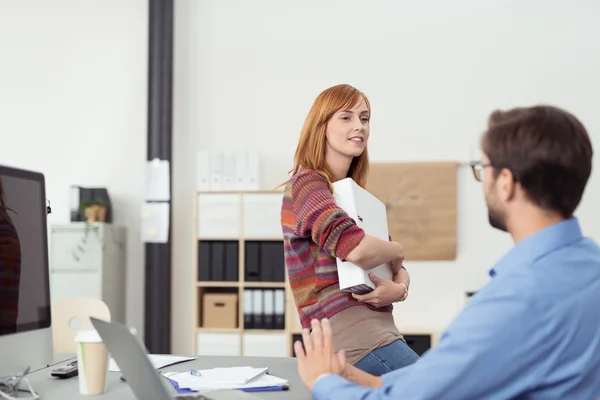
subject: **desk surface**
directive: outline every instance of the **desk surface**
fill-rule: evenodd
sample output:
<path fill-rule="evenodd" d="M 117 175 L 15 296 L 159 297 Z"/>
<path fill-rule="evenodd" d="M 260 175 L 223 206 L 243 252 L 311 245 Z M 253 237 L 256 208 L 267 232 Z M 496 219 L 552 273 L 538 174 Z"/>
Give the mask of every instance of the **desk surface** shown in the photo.
<path fill-rule="evenodd" d="M 245 366 L 262 367 L 269 367 L 269 374 L 289 380 L 290 389 L 286 391 L 264 392 L 252 392 L 255 396 L 264 399 L 308 400 L 312 397 L 302 383 L 297 372 L 297 358 L 257 357 L 200 356 L 195 360 L 163 368 L 162 372 L 175 371 L 184 371 L 191 368 L 202 369 L 217 367 Z M 73 400 L 84 399 L 89 400 L 90 396 L 79 395 L 78 377 L 66 379 L 55 379 L 50 374 L 51 370 L 58 367 L 54 366 L 37 371 L 27 376 L 34 390 L 45 400 L 62 400 L 66 399 Z M 135 396 L 127 383 L 120 381 L 121 373 L 108 372 L 107 392 L 101 396 L 93 396 L 97 399 L 108 400 L 134 400 Z"/>

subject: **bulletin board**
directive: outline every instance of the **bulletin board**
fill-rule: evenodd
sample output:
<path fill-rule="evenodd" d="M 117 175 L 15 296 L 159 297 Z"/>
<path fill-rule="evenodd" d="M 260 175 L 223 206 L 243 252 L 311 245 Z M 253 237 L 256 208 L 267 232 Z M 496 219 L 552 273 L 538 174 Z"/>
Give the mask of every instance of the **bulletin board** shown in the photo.
<path fill-rule="evenodd" d="M 457 174 L 458 162 L 408 162 L 404 163 L 371 163 L 366 189 L 387 205 L 388 226 L 392 240 L 400 242 L 405 248 L 405 260 L 455 260 L 457 252 Z"/>

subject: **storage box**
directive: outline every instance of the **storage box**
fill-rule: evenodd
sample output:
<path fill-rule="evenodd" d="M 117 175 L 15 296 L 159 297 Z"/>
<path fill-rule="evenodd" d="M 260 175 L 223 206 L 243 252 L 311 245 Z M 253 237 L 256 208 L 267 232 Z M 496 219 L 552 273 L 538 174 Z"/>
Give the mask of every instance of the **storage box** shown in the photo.
<path fill-rule="evenodd" d="M 369 235 L 388 241 L 389 237 L 386 208 L 384 203 L 354 182 L 350 177 L 333 183 L 334 197 L 337 205 L 341 208 Z M 390 266 L 386 264 L 381 265 L 369 270 L 364 270 L 353 263 L 337 258 L 337 264 L 340 289 L 351 293 L 363 294 L 372 291 L 375 286 L 368 276 L 370 272 L 383 279 L 392 280 L 392 272 Z"/>
<path fill-rule="evenodd" d="M 203 328 L 238 328 L 238 294 L 232 293 L 207 293 L 203 295 Z"/>

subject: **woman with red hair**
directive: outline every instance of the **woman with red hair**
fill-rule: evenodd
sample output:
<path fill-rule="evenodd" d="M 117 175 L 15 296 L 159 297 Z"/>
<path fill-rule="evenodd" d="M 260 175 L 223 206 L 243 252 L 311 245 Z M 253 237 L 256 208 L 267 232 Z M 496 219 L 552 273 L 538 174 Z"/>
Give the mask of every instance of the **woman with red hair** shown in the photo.
<path fill-rule="evenodd" d="M 369 163 L 367 147 L 371 109 L 369 101 L 363 93 L 350 85 L 337 85 L 322 92 L 315 101 L 304 123 L 296 151 L 291 177 L 285 186 L 281 217 L 287 273 L 303 329 L 308 331 L 313 320 L 330 319 L 335 350 L 344 350 L 348 362 L 365 371 L 378 376 L 414 363 L 419 357 L 405 342 L 394 321 L 392 303 L 406 299 L 410 282 L 409 274 L 403 266 L 403 247 L 397 242 L 387 241 L 368 235 L 336 204 L 332 192 L 332 182 L 349 177 L 362 187 L 366 186 Z M 357 295 L 340 290 L 335 258 L 349 261 L 366 270 L 385 263 L 391 264 L 394 273 L 392 281 L 383 280 L 371 274 L 376 289 L 364 295 Z"/>

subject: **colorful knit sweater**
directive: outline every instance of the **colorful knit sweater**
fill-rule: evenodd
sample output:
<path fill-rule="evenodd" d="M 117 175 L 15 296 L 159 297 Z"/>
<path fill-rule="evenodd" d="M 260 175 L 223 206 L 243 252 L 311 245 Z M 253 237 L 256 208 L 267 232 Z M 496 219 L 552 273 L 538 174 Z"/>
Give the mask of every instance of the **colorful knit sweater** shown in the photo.
<path fill-rule="evenodd" d="M 310 327 L 311 319 L 329 318 L 342 310 L 355 306 L 363 305 L 378 311 L 392 312 L 393 306 L 377 308 L 356 300 L 348 293 L 340 290 L 336 262 L 336 257 L 344 260 L 363 238 L 365 233 L 346 212 L 337 206 L 325 178 L 313 170 L 302 170 L 292 177 L 286 185 L 283 197 L 281 219 L 284 242 L 285 262 L 289 280 L 301 322 L 302 327 Z"/>

